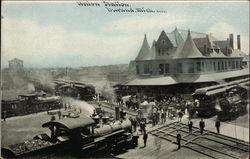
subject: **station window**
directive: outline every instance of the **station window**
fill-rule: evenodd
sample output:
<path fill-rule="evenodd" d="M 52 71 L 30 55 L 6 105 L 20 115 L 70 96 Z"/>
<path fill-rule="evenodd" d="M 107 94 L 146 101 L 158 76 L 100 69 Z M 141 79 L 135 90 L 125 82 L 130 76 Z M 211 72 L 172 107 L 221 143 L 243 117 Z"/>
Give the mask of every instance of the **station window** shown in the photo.
<path fill-rule="evenodd" d="M 210 62 L 210 65 L 209 66 L 211 72 L 213 69 L 213 64 L 211 60 Z"/>
<path fill-rule="evenodd" d="M 169 64 L 165 64 L 165 73 L 170 73 L 170 65 Z"/>
<path fill-rule="evenodd" d="M 232 69 L 235 69 L 235 61 L 232 61 Z"/>
<path fill-rule="evenodd" d="M 236 61 L 236 68 L 239 68 L 239 61 Z"/>
<path fill-rule="evenodd" d="M 194 64 L 193 63 L 189 63 L 188 66 L 188 73 L 194 73 Z"/>
<path fill-rule="evenodd" d="M 159 64 L 159 73 L 160 75 L 164 73 L 164 64 Z"/>
<path fill-rule="evenodd" d="M 222 60 L 221 65 L 221 69 L 224 70 L 224 62 Z"/>
<path fill-rule="evenodd" d="M 225 70 L 227 70 L 227 64 L 228 64 L 226 60 L 224 64 L 225 64 Z"/>
<path fill-rule="evenodd" d="M 202 64 L 201 66 L 201 70 L 203 73 L 205 69 L 204 68 L 204 62 L 200 63 Z"/>
<path fill-rule="evenodd" d="M 149 64 L 144 64 L 144 74 L 149 74 Z"/>
<path fill-rule="evenodd" d="M 220 62 L 217 62 L 218 70 L 219 72 L 220 70 Z"/>
<path fill-rule="evenodd" d="M 183 69 L 182 71 L 183 67 L 182 69 L 182 63 L 178 63 L 177 68 L 178 73 L 183 73 Z"/>
<path fill-rule="evenodd" d="M 213 62 L 213 69 L 215 72 L 216 68 L 216 62 Z"/>
<path fill-rule="evenodd" d="M 163 38 L 162 43 L 164 46 L 165 41 Z"/>
<path fill-rule="evenodd" d="M 231 67 L 231 61 L 228 61 L 228 67 Z"/>
<path fill-rule="evenodd" d="M 199 62 L 197 62 L 196 65 L 197 72 L 201 72 L 201 63 Z"/>
<path fill-rule="evenodd" d="M 137 74 L 141 73 L 139 71 L 139 67 L 140 66 L 136 65 L 136 70 Z"/>

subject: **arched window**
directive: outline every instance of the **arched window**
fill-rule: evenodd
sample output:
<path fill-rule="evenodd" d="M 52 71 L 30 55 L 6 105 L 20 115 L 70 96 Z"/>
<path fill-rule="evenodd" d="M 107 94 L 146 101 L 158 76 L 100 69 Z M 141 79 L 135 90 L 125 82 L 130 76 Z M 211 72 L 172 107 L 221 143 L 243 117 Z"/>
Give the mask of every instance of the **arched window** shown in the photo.
<path fill-rule="evenodd" d="M 163 45 L 165 44 L 165 40 L 163 38 L 162 41 L 161 41 Z"/>

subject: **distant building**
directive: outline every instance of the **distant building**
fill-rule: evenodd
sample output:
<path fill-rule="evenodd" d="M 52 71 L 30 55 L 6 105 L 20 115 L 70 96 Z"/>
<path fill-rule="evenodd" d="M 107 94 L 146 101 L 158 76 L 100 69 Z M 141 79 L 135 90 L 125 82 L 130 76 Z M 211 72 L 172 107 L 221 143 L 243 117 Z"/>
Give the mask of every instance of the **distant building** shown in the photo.
<path fill-rule="evenodd" d="M 151 47 L 149 46 L 146 35 L 145 36 L 140 51 L 135 59 L 136 71 L 137 77 L 129 81 L 122 84 L 131 88 L 133 88 L 138 92 L 149 95 L 165 95 L 169 93 L 191 93 L 197 88 L 202 86 L 215 84 L 222 80 L 227 81 L 245 77 L 249 75 L 249 69 L 244 69 L 244 65 L 243 58 L 245 54 L 241 51 L 240 36 L 237 36 L 237 49 L 234 49 L 233 42 L 233 34 L 229 34 L 229 39 L 221 41 L 216 40 L 211 34 L 198 33 L 175 28 L 171 33 L 166 33 L 162 31 L 156 42 L 154 39 Z"/>
<path fill-rule="evenodd" d="M 107 74 L 107 80 L 111 82 L 115 82 L 118 83 L 122 81 L 123 81 L 124 77 L 125 79 L 127 75 L 127 72 L 121 72 L 115 71 L 113 72 L 109 72 L 111 73 Z"/>
<path fill-rule="evenodd" d="M 9 61 L 9 71 L 12 73 L 24 73 L 24 69 L 23 60 L 22 60 L 15 58 Z"/>

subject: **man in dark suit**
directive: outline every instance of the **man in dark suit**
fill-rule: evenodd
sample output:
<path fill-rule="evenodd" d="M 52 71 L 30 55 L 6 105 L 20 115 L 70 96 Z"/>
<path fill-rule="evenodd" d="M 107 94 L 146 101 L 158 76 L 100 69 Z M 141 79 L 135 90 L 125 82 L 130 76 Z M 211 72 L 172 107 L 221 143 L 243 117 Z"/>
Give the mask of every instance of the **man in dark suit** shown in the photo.
<path fill-rule="evenodd" d="M 220 133 L 220 120 L 218 118 L 215 123 L 215 126 L 217 130 L 217 133 Z"/>
<path fill-rule="evenodd" d="M 181 136 L 179 132 L 177 130 L 177 136 L 176 136 L 178 147 L 179 150 L 181 147 Z"/>
<path fill-rule="evenodd" d="M 189 119 L 188 125 L 189 129 L 189 133 L 192 133 L 193 122 L 190 120 Z"/>
<path fill-rule="evenodd" d="M 148 135 L 145 131 L 143 137 L 144 143 L 144 147 L 146 147 L 146 146 Z"/>
<path fill-rule="evenodd" d="M 203 120 L 202 118 L 200 122 L 199 123 L 201 136 L 203 133 L 203 131 L 205 127 L 205 122 Z"/>

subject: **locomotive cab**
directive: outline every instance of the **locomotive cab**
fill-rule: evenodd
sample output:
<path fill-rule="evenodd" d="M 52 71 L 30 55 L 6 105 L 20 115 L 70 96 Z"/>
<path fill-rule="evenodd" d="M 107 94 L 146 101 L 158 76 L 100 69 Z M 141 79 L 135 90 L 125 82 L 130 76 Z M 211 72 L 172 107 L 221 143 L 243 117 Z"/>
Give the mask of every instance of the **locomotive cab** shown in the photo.
<path fill-rule="evenodd" d="M 74 147 L 78 146 L 78 148 L 85 144 L 89 143 L 94 141 L 93 135 L 94 131 L 94 127 L 95 121 L 90 118 L 86 116 L 82 115 L 77 118 L 66 118 L 54 121 L 51 121 L 43 124 L 42 126 L 46 128 L 49 128 L 51 132 L 50 139 L 51 141 L 56 143 L 59 142 L 67 142 L 72 143 L 73 148 Z"/>

